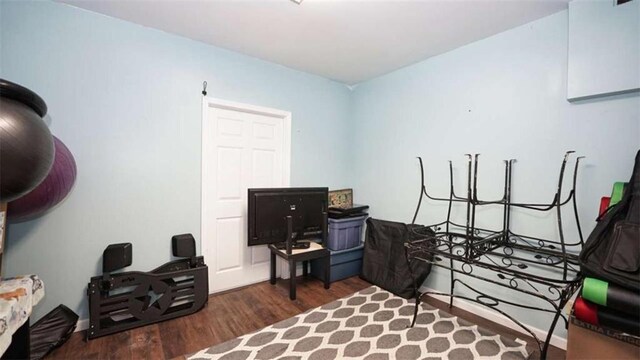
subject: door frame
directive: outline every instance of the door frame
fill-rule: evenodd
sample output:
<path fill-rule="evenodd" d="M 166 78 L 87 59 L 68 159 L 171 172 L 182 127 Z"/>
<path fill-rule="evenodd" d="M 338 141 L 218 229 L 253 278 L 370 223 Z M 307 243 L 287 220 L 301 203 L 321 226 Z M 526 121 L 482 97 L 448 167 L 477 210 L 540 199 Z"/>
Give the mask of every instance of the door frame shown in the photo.
<path fill-rule="evenodd" d="M 211 157 L 215 155 L 216 143 L 212 135 L 217 125 L 208 119 L 219 110 L 228 110 L 260 115 L 282 120 L 284 133 L 283 140 L 283 152 L 282 156 L 283 162 L 283 187 L 290 187 L 291 149 L 291 112 L 272 108 L 230 101 L 204 96 L 202 102 L 201 133 L 202 137 L 201 162 L 201 253 L 205 258 L 205 262 L 212 249 L 209 246 L 214 235 L 215 226 L 212 221 L 206 221 L 206 219 L 215 219 L 215 196 L 215 191 L 203 185 L 212 182 L 216 175 L 213 169 L 209 166 Z M 209 277 L 209 292 L 213 293 L 212 279 Z"/>

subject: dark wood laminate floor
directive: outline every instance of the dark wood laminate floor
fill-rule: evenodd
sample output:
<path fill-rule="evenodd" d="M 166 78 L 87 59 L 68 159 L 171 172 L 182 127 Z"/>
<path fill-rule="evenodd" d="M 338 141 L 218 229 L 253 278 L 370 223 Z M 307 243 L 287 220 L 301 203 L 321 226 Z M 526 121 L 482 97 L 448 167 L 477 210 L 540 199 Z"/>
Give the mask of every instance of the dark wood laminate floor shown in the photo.
<path fill-rule="evenodd" d="M 322 282 L 311 278 L 298 280 L 297 293 L 297 300 L 291 302 L 288 297 L 288 281 L 280 279 L 275 287 L 265 282 L 223 293 L 210 296 L 207 306 L 201 311 L 192 315 L 95 339 L 88 342 L 84 342 L 84 332 L 75 333 L 68 342 L 48 356 L 47 359 L 167 359 L 182 358 L 186 355 L 256 330 L 366 288 L 371 285 L 355 276 L 344 280 L 332 283 L 330 290 L 324 290 Z M 446 303 L 429 298 L 426 302 L 479 325 L 505 335 L 523 338 L 521 334 L 460 309 L 448 309 Z M 550 359 L 565 359 L 564 351 L 554 347 L 549 354 Z"/>

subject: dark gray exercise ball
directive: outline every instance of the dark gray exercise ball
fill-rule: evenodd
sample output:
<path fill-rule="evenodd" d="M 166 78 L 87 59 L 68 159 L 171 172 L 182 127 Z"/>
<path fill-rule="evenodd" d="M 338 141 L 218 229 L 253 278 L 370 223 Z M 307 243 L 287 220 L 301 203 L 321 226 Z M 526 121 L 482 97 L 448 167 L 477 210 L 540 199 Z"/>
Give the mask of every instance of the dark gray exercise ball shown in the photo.
<path fill-rule="evenodd" d="M 5 98 L 17 101 L 28 106 L 36 112 L 43 119 L 47 112 L 47 106 L 43 99 L 39 95 L 27 88 L 20 85 L 4 79 L 0 79 L 0 98 Z"/>
<path fill-rule="evenodd" d="M 47 126 L 40 115 L 31 107 L 26 104 L 15 99 L 15 97 L 9 98 L 0 93 L 0 202 L 9 202 L 19 198 L 32 190 L 44 180 L 53 164 L 54 156 L 54 143 L 53 138 Z"/>

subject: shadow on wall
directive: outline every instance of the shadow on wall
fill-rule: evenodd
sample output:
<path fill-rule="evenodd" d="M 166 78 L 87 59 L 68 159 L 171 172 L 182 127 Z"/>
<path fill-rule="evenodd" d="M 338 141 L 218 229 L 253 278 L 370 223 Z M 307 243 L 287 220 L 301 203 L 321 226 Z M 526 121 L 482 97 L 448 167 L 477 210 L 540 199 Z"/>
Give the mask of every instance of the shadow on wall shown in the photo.
<path fill-rule="evenodd" d="M 632 98 L 636 97 L 640 97 L 640 89 L 632 89 L 630 90 L 622 91 L 613 95 L 607 96 L 595 96 L 591 98 L 581 99 L 583 100 L 568 101 L 572 104 L 579 105 L 584 104 L 595 103 L 599 102 L 616 100 Z"/>

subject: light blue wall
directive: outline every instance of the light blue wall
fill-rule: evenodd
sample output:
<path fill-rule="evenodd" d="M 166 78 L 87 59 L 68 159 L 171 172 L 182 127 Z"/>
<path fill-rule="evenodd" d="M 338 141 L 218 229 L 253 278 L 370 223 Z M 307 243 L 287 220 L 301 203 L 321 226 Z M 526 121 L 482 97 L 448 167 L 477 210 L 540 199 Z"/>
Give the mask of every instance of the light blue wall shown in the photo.
<path fill-rule="evenodd" d="M 578 185 L 579 212 L 587 234 L 593 228 L 600 197 L 610 193 L 613 181 L 629 179 L 635 153 L 640 147 L 640 100 L 637 96 L 582 103 L 567 103 L 567 11 L 559 13 L 477 42 L 359 85 L 353 93 L 353 174 L 356 202 L 370 204 L 373 217 L 410 222 L 418 199 L 420 177 L 416 156 L 424 156 L 428 187 L 436 194 L 447 196 L 448 186 L 447 159 L 455 160 L 458 193 L 464 195 L 465 180 L 464 153 L 480 153 L 479 190 L 482 198 L 500 198 L 502 189 L 502 159 L 516 158 L 513 177 L 514 201 L 552 201 L 561 159 L 566 150 L 575 150 L 586 158 L 580 171 Z M 520 232 L 555 237 L 554 217 L 516 212 L 513 217 L 514 229 Z M 436 223 L 446 218 L 446 206 L 426 202 L 419 223 Z M 444 291 L 448 291 L 448 273 L 438 270 L 424 285 Z M 524 322 L 543 328 L 549 319 L 524 310 L 520 315 Z M 483 210 L 479 215 L 481 225 L 499 225 L 499 213 Z M 568 240 L 575 240 L 574 224 L 569 220 Z M 464 216 L 464 209 L 456 208 L 453 215 L 457 220 Z M 489 292 L 500 292 L 493 286 Z"/>
<path fill-rule="evenodd" d="M 348 137 L 347 126 L 350 91 L 341 84 L 186 39 L 53 2 L 1 1 L 1 8 L 2 77 L 23 84 L 40 94 L 48 104 L 52 132 L 64 141 L 77 160 L 78 175 L 75 187 L 65 202 L 49 214 L 34 221 L 9 226 L 4 268 L 5 275 L 37 273 L 45 280 L 47 292 L 44 302 L 35 309 L 34 320 L 62 302 L 87 318 L 85 289 L 90 277 L 97 274 L 103 249 L 110 243 L 133 242 L 134 269 L 150 269 L 170 260 L 170 235 L 189 232 L 200 239 L 201 83 L 207 80 L 209 96 L 292 111 L 292 185 L 307 186 L 321 185 L 336 188 L 349 187 L 347 149 Z"/>

